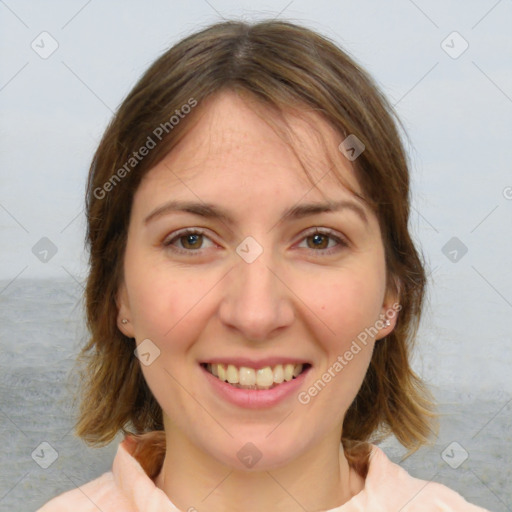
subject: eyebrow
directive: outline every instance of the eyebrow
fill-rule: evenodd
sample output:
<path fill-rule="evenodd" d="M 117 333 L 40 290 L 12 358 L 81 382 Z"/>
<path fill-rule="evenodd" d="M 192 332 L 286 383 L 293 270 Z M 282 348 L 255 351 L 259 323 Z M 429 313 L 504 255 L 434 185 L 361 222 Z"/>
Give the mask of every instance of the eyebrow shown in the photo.
<path fill-rule="evenodd" d="M 234 220 L 226 210 L 212 204 L 187 201 L 171 200 L 152 211 L 144 220 L 145 225 L 165 215 L 172 213 L 181 212 L 190 213 L 205 218 L 219 220 L 228 224 L 234 224 Z M 342 210 L 348 210 L 357 214 L 366 226 L 368 223 L 368 219 L 363 207 L 351 200 L 341 200 L 339 201 L 301 204 L 292 207 L 283 212 L 280 221 L 299 219 L 309 216 L 325 213 L 338 212 Z"/>

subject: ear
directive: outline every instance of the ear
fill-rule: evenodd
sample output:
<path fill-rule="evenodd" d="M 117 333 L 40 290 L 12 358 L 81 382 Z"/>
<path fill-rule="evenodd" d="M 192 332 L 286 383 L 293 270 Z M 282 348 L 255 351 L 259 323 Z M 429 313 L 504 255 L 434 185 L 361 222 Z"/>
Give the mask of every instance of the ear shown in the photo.
<path fill-rule="evenodd" d="M 380 319 L 376 325 L 379 329 L 379 333 L 376 337 L 377 340 L 384 338 L 392 332 L 396 325 L 399 313 L 402 308 L 400 301 L 401 284 L 397 278 L 393 277 L 392 281 L 389 285 L 381 308 Z M 389 321 L 389 325 L 386 325 L 386 320 Z"/>
<path fill-rule="evenodd" d="M 135 338 L 134 330 L 132 322 L 130 305 L 129 304 L 128 296 L 125 284 L 122 282 L 118 289 L 116 296 L 116 303 L 118 311 L 117 318 L 117 325 L 120 331 L 126 336 L 131 338 Z M 123 319 L 127 321 L 123 324 Z"/>

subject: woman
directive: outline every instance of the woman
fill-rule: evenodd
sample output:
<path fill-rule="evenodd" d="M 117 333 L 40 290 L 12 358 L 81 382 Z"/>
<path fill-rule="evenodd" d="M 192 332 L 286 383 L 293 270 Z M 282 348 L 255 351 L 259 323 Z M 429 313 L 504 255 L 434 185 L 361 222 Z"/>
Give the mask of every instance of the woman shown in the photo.
<path fill-rule="evenodd" d="M 77 510 L 212 511 L 358 511 L 481 510 L 444 486 L 415 479 L 389 460 L 374 443 L 392 433 L 412 452 L 428 441 L 434 416 L 431 396 L 410 368 L 409 358 L 420 317 L 426 281 L 424 270 L 408 231 L 410 175 L 391 109 L 370 78 L 345 53 L 320 35 L 291 23 L 272 21 L 253 24 L 222 22 L 188 37 L 161 56 L 147 71 L 122 104 L 103 137 L 89 172 L 87 207 L 90 270 L 86 291 L 87 315 L 91 338 L 82 355 L 87 364 L 77 434 L 92 444 L 105 444 L 122 431 L 125 435 L 110 472 L 49 502 L 41 511 Z"/>

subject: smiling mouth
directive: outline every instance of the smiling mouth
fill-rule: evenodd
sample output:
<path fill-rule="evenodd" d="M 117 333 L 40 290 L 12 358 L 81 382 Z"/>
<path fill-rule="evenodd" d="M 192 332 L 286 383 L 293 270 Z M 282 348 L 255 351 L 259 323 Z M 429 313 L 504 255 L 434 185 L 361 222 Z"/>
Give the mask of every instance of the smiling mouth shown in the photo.
<path fill-rule="evenodd" d="M 273 366 L 267 366 L 257 369 L 242 366 L 238 367 L 231 364 L 227 365 L 223 364 L 200 363 L 202 367 L 211 374 L 220 380 L 227 383 L 236 388 L 243 389 L 262 390 L 266 390 L 274 388 L 285 382 L 288 382 L 296 378 L 311 367 L 310 363 L 302 364 L 280 364 Z"/>

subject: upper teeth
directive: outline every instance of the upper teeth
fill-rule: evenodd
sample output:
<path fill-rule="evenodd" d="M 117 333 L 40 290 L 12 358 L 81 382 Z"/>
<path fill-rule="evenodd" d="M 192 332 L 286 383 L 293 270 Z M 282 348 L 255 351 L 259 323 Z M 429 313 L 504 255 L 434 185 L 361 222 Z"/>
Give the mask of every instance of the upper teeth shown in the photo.
<path fill-rule="evenodd" d="M 239 384 L 243 386 L 271 387 L 274 383 L 279 384 L 285 381 L 289 381 L 296 377 L 303 371 L 303 364 L 279 364 L 273 367 L 267 366 L 256 370 L 248 367 L 242 367 L 238 368 L 234 365 L 214 364 L 208 364 L 206 369 L 221 380 L 233 384 Z"/>

